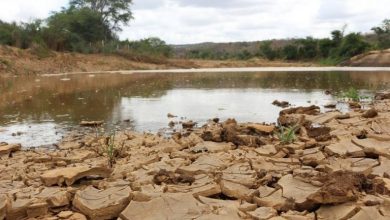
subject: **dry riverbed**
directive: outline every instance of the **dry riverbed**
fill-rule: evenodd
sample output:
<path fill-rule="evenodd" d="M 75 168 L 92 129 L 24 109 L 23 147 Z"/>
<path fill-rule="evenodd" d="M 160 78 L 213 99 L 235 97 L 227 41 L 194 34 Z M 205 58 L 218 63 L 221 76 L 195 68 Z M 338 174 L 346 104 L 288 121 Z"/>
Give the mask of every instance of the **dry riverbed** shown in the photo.
<path fill-rule="evenodd" d="M 120 219 L 124 220 L 151 219 L 291 219 L 309 220 L 314 219 L 390 219 L 390 95 L 381 95 L 365 110 L 361 109 L 359 103 L 354 103 L 350 112 L 345 115 L 335 110 L 323 113 L 315 106 L 283 109 L 280 113 L 279 124 L 287 127 L 296 126 L 297 139 L 292 143 L 282 143 L 276 133 L 278 126 L 255 123 L 239 123 L 232 119 L 222 122 L 215 118 L 202 127 L 194 127 L 194 122 L 183 123 L 185 129 L 175 133 L 169 138 L 159 135 L 126 131 L 118 132 L 114 139 L 95 134 L 85 135 L 73 135 L 63 140 L 55 150 L 39 149 L 24 150 L 18 145 L 0 144 L 0 219 Z"/>

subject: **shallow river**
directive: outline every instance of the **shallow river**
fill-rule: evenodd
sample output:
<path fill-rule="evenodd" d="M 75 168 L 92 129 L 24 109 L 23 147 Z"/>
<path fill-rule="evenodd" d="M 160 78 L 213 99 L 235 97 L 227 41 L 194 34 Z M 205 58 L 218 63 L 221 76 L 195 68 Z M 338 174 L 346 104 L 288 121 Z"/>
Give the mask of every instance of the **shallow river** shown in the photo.
<path fill-rule="evenodd" d="M 107 131 L 116 127 L 133 129 L 139 131 L 147 131 L 156 132 L 160 129 L 167 128 L 170 121 L 193 120 L 201 124 L 209 119 L 217 117 L 222 119 L 235 118 L 241 122 L 275 122 L 281 109 L 271 104 L 275 99 L 288 101 L 292 104 L 297 106 L 314 104 L 322 106 L 338 99 L 335 95 L 326 95 L 325 91 L 337 92 L 347 90 L 352 87 L 358 89 L 362 95 L 369 96 L 377 91 L 390 88 L 390 72 L 263 72 L 257 73 L 149 73 L 124 75 L 118 74 L 86 74 L 48 77 L 42 76 L 0 78 L 0 142 L 17 143 L 22 143 L 24 147 L 47 146 L 57 142 L 70 130 L 75 129 L 82 120 L 103 120 Z M 166 116 L 170 113 L 180 117 L 171 120 Z"/>

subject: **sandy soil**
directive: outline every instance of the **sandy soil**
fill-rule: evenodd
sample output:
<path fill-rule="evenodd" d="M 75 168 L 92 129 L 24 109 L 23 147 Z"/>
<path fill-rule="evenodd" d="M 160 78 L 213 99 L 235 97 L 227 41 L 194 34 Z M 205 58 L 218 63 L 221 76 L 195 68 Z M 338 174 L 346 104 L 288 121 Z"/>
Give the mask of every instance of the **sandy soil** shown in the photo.
<path fill-rule="evenodd" d="M 182 68 L 186 69 L 191 68 L 215 68 L 238 67 L 256 67 L 279 66 L 283 67 L 294 66 L 314 66 L 314 64 L 308 63 L 291 63 L 279 61 L 270 61 L 259 59 L 254 59 L 246 61 L 229 60 L 225 61 L 193 60 L 165 59 L 153 59 L 146 61 L 139 61 L 131 60 L 121 56 L 117 55 L 91 54 L 65 53 L 60 53 L 52 52 L 46 57 L 39 56 L 34 51 L 28 50 L 23 50 L 10 47 L 0 46 L 0 75 L 9 74 L 55 74 L 67 72 L 84 72 L 105 71 L 128 70 L 140 70 Z"/>
<path fill-rule="evenodd" d="M 352 66 L 356 66 L 363 67 L 361 66 L 370 67 L 374 66 L 379 67 L 389 67 L 390 65 L 390 49 L 386 49 L 388 50 L 380 51 L 373 51 L 360 55 L 354 57 L 349 61 L 345 63 L 345 65 Z"/>

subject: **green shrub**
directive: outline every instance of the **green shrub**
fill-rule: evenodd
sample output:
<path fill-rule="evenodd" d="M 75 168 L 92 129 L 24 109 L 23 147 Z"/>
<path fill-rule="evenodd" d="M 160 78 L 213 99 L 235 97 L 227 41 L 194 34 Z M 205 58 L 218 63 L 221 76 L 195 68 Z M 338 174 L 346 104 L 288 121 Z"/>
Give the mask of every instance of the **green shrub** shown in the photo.
<path fill-rule="evenodd" d="M 294 143 L 297 138 L 296 133 L 299 128 L 298 126 L 287 127 L 281 126 L 276 134 L 281 142 L 283 144 L 287 144 Z"/>

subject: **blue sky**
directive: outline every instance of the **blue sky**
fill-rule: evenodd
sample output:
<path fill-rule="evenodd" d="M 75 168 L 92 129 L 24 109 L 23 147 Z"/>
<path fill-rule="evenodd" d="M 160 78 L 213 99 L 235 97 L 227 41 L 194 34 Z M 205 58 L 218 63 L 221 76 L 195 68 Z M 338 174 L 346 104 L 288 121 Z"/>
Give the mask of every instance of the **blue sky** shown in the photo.
<path fill-rule="evenodd" d="M 331 30 L 342 28 L 346 23 L 348 26 L 347 31 L 367 32 L 372 27 L 379 24 L 386 16 L 390 19 L 390 0 L 258 0 L 134 0 L 133 9 L 135 20 L 119 34 L 122 39 L 128 38 L 132 40 L 154 36 L 160 37 L 170 43 L 177 44 L 207 42 L 251 41 L 278 38 L 287 38 L 311 36 L 318 37 L 327 37 Z M 8 21 L 28 21 L 34 18 L 45 18 L 53 11 L 58 10 L 67 4 L 68 0 L 37 0 L 33 1 L 19 0 L 0 0 L 0 19 Z"/>

